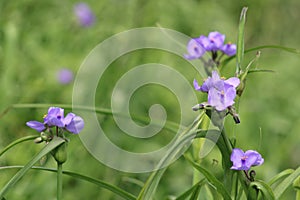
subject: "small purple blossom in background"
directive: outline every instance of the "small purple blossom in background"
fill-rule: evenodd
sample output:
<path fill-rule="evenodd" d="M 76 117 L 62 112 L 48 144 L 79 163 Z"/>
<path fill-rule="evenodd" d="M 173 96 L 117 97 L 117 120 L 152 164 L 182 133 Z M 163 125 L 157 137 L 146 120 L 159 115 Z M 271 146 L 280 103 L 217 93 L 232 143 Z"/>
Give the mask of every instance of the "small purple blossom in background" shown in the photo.
<path fill-rule="evenodd" d="M 75 4 L 74 8 L 74 12 L 81 26 L 88 27 L 94 24 L 95 20 L 95 17 L 89 6 L 85 3 L 82 2 L 80 3 Z"/>
<path fill-rule="evenodd" d="M 232 161 L 233 165 L 231 168 L 231 169 L 236 170 L 248 170 L 252 167 L 250 166 L 258 166 L 263 164 L 264 160 L 260 154 L 256 151 L 252 150 L 249 150 L 245 152 L 244 153 L 242 149 L 236 148 L 232 150 L 232 153 L 230 159 Z"/>
<path fill-rule="evenodd" d="M 196 80 L 194 80 L 193 85 L 196 90 L 208 93 L 208 104 L 215 108 L 216 110 L 221 111 L 225 110 L 226 109 L 234 104 L 234 100 L 236 96 L 236 87 L 240 84 L 240 80 L 238 78 L 234 77 L 227 79 L 228 80 L 221 79 L 217 71 L 213 71 L 212 76 L 207 78 L 204 83 L 200 86 Z"/>
<path fill-rule="evenodd" d="M 221 51 L 225 54 L 229 56 L 232 56 L 236 54 L 236 45 L 234 44 L 228 43 L 224 45 L 221 49 Z"/>
<path fill-rule="evenodd" d="M 64 84 L 68 84 L 72 82 L 74 77 L 73 72 L 71 70 L 64 68 L 63 68 L 59 70 L 57 74 L 57 79 L 59 83 Z"/>
<path fill-rule="evenodd" d="M 189 54 L 188 55 L 184 55 L 185 58 L 189 60 L 200 58 L 202 57 L 205 52 L 205 50 L 201 44 L 200 43 L 198 38 L 194 38 L 196 39 L 191 39 L 188 44 L 187 46 L 187 50 Z"/>
<path fill-rule="evenodd" d="M 73 113 L 68 113 L 66 117 L 64 117 L 64 109 L 57 107 L 50 107 L 47 114 L 45 115 L 44 119 L 44 123 L 43 123 L 36 121 L 30 121 L 26 123 L 26 125 L 38 131 L 39 132 L 41 132 L 47 129 L 47 128 L 56 127 L 67 130 L 68 131 L 72 133 L 77 134 L 84 128 L 84 122 L 82 118 L 78 116 Z"/>

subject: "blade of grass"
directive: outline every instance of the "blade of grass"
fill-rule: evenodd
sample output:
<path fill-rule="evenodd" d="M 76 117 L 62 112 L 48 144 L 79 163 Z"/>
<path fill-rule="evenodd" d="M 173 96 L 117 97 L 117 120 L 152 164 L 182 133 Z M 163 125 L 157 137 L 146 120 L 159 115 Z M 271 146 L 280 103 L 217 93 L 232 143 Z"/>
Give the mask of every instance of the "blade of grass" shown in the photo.
<path fill-rule="evenodd" d="M 262 181 L 256 180 L 258 181 L 251 182 L 249 186 L 249 187 L 254 189 L 255 190 L 259 190 L 263 196 L 264 198 L 262 199 L 275 200 L 274 194 L 272 190 L 269 185 Z"/>
<path fill-rule="evenodd" d="M 3 149 L 2 150 L 1 152 L 0 150 L 0 157 L 7 151 L 11 148 L 18 144 L 26 141 L 33 140 L 39 136 L 35 135 L 32 135 L 30 136 L 26 136 L 18 139 L 14 141 L 8 145 Z"/>
<path fill-rule="evenodd" d="M 201 179 L 200 181 L 195 184 L 190 188 L 182 194 L 175 199 L 176 200 L 185 200 L 193 193 L 196 188 L 200 187 L 200 188 L 206 183 L 206 179 Z"/>
<path fill-rule="evenodd" d="M 174 143 L 167 153 L 165 157 L 163 157 L 161 161 L 157 166 L 156 171 L 152 172 L 138 196 L 137 200 L 147 200 L 152 198 L 155 192 L 161 178 L 165 171 L 166 171 L 167 167 L 163 167 L 161 166 L 166 166 L 166 163 L 171 162 L 182 149 L 184 146 L 191 142 L 191 140 L 195 137 L 197 130 L 196 130 L 203 118 L 204 114 L 204 112 L 202 112 L 199 116 L 190 126 L 190 127 L 180 134 L 178 138 Z"/>
<path fill-rule="evenodd" d="M 122 197 L 127 200 L 135 200 L 136 198 L 135 196 L 115 186 L 100 180 L 95 179 L 91 177 L 86 176 L 78 173 L 63 170 L 62 173 L 71 177 L 81 180 L 83 180 L 96 185 L 100 187 L 108 190 Z M 39 170 L 51 172 L 57 172 L 57 169 L 52 168 L 40 167 L 34 166 L 30 168 L 34 170 Z M 4 167 L 0 167 L 0 170 L 9 169 L 22 168 L 25 166 L 2 166 Z"/>
<path fill-rule="evenodd" d="M 241 12 L 240 18 L 238 31 L 237 46 L 237 51 L 236 55 L 237 61 L 236 72 L 236 76 L 241 70 L 241 66 L 244 54 L 244 32 L 246 20 L 246 13 L 248 8 L 246 7 L 244 7 Z"/>
<path fill-rule="evenodd" d="M 273 177 L 268 183 L 268 184 L 272 186 L 273 184 L 287 176 L 293 173 L 295 170 L 291 169 L 287 169 L 283 171 Z"/>
<path fill-rule="evenodd" d="M 12 189 L 15 184 L 23 177 L 30 168 L 44 156 L 50 152 L 54 149 L 61 144 L 65 142 L 66 141 L 61 138 L 57 137 L 54 137 L 52 141 L 50 142 L 36 155 L 20 170 L 15 174 L 13 178 L 11 178 L 7 184 L 1 189 L 0 194 L 0 198 L 3 198 L 6 193 L 11 189 Z"/>
<path fill-rule="evenodd" d="M 230 194 L 227 191 L 223 185 L 217 178 L 204 168 L 190 159 L 188 156 L 185 157 L 189 163 L 201 173 L 205 176 L 209 183 L 213 185 L 219 193 L 223 196 L 224 200 L 231 200 Z"/>
<path fill-rule="evenodd" d="M 300 167 L 298 167 L 295 171 L 286 178 L 279 184 L 274 188 L 274 193 L 275 199 L 279 199 L 281 196 L 285 191 L 288 187 L 292 185 L 294 180 L 299 176 L 300 176 Z"/>

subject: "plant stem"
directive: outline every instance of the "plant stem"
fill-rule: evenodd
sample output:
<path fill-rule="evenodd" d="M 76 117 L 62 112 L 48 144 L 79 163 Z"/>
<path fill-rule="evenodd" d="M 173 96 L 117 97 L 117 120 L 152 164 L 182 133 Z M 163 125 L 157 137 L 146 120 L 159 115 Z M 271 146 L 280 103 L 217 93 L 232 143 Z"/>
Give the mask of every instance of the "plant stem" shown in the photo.
<path fill-rule="evenodd" d="M 61 200 L 62 198 L 62 186 L 63 188 L 62 179 L 62 163 L 57 162 L 57 200 Z"/>

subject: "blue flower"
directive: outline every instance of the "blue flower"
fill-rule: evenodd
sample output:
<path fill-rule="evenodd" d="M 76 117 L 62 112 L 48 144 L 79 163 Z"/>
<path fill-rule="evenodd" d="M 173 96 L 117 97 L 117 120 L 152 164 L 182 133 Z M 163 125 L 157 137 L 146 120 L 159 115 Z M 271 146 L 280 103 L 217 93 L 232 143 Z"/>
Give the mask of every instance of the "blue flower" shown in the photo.
<path fill-rule="evenodd" d="M 72 133 L 77 134 L 84 128 L 84 121 L 81 117 L 76 115 L 73 113 L 68 113 L 65 118 L 64 115 L 64 109 L 57 107 L 50 107 L 47 114 L 45 115 L 44 119 L 44 123 L 43 123 L 36 121 L 30 121 L 26 123 L 26 125 L 38 131 L 39 132 L 41 132 L 45 130 L 49 127 L 49 128 L 54 127 L 58 127 L 58 128 L 66 130 Z"/>
<path fill-rule="evenodd" d="M 221 79 L 217 71 L 213 71 L 212 76 L 207 78 L 204 83 L 200 86 L 196 80 L 194 80 L 194 87 L 196 90 L 208 93 L 208 104 L 214 107 L 217 111 L 222 111 L 226 109 L 234 104 L 234 100 L 236 96 L 236 87 L 239 85 L 240 81 L 238 78 L 234 77 L 227 79 L 228 80 Z"/>
<path fill-rule="evenodd" d="M 190 40 L 187 46 L 187 50 L 189 54 L 188 55 L 184 55 L 185 58 L 189 60 L 200 58 L 203 56 L 206 51 L 205 50 L 201 44 L 200 43 L 198 38 L 195 38 Z"/>
<path fill-rule="evenodd" d="M 263 164 L 264 160 L 260 154 L 256 151 L 252 150 L 249 150 L 245 152 L 244 153 L 242 149 L 236 148 L 232 150 L 232 153 L 230 159 L 232 161 L 233 165 L 231 168 L 231 169 L 236 170 L 248 170 L 253 166 L 258 166 Z"/>

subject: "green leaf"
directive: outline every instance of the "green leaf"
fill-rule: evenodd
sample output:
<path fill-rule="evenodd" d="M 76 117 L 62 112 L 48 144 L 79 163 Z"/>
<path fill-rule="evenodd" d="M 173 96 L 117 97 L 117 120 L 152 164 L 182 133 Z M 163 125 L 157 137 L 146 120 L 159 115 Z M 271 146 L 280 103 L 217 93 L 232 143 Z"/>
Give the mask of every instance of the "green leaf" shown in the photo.
<path fill-rule="evenodd" d="M 237 59 L 237 64 L 236 73 L 237 75 L 240 71 L 241 69 L 241 64 L 243 59 L 244 53 L 244 32 L 246 20 L 246 13 L 248 8 L 246 7 L 244 7 L 241 12 L 240 18 L 238 31 L 237 46 L 237 51 L 236 55 Z"/>
<path fill-rule="evenodd" d="M 145 200 L 152 199 L 160 180 L 162 176 L 167 168 L 167 167 L 162 168 L 162 166 L 166 166 L 166 164 L 171 162 L 176 156 L 179 153 L 181 153 L 182 148 L 189 144 L 195 137 L 197 132 L 196 130 L 203 118 L 204 114 L 204 112 L 203 111 L 192 124 L 182 133 L 177 138 L 172 146 L 167 153 L 162 159 L 156 168 L 157 170 L 151 173 L 144 186 L 140 192 L 138 196 L 137 200 Z"/>
<path fill-rule="evenodd" d="M 251 182 L 249 186 L 250 187 L 249 192 L 248 194 L 252 194 L 251 190 L 252 191 L 255 192 L 255 190 L 261 192 L 261 194 L 262 194 L 264 198 L 262 199 L 271 200 L 275 200 L 274 194 L 272 190 L 269 185 L 262 181 L 258 180 L 257 181 Z"/>
<path fill-rule="evenodd" d="M 14 141 L 8 145 L 1 151 L 0 152 L 0 157 L 7 151 L 11 148 L 18 144 L 29 140 L 33 140 L 39 136 L 35 135 L 32 135 L 30 136 L 26 136 L 18 139 Z"/>
<path fill-rule="evenodd" d="M 274 73 L 275 71 L 274 70 L 262 69 L 253 69 L 251 70 L 252 69 L 248 70 L 248 75 L 250 73 L 261 72 Z"/>
<path fill-rule="evenodd" d="M 281 196 L 289 186 L 291 186 L 294 180 L 299 176 L 300 176 L 300 167 L 298 167 L 295 171 L 286 178 L 279 184 L 274 188 L 274 195 L 276 199 L 280 198 Z"/>
<path fill-rule="evenodd" d="M 200 188 L 206 183 L 206 179 L 201 179 L 200 181 L 195 184 L 190 188 L 182 194 L 175 199 L 176 200 L 186 200 L 198 187 Z"/>
<path fill-rule="evenodd" d="M 270 185 L 272 185 L 278 181 L 279 181 L 285 177 L 291 174 L 296 170 L 293 169 L 287 169 L 283 171 L 273 177 L 268 183 Z"/>
<path fill-rule="evenodd" d="M 80 180 L 83 180 L 96 185 L 102 188 L 104 188 L 122 197 L 127 200 L 136 200 L 136 197 L 133 195 L 115 186 L 100 180 L 95 179 L 78 173 L 63 170 L 62 173 L 64 174 Z M 36 170 L 40 170 L 52 172 L 57 172 L 57 169 L 41 167 L 34 166 L 30 169 Z M 4 169 L 8 169 L 23 168 L 23 166 L 3 166 L 5 167 L 0 167 L 0 170 Z"/>
<path fill-rule="evenodd" d="M 190 158 L 186 157 L 186 158 L 192 165 L 192 166 L 205 176 L 209 183 L 213 185 L 219 193 L 223 196 L 224 200 L 231 200 L 230 194 L 227 191 L 222 183 L 212 174 L 204 168 L 193 161 Z"/>
<path fill-rule="evenodd" d="M 15 174 L 13 178 L 11 178 L 9 182 L 4 186 L 0 192 L 0 198 L 3 198 L 6 193 L 11 189 L 12 189 L 15 184 L 23 177 L 30 168 L 44 156 L 50 152 L 54 149 L 61 144 L 65 142 L 66 141 L 61 138 L 57 137 L 54 137 L 52 141 L 50 142 L 36 155 L 20 170 Z"/>
<path fill-rule="evenodd" d="M 277 49 L 292 53 L 299 54 L 300 54 L 300 50 L 293 48 L 286 47 L 278 45 L 261 45 L 263 46 L 259 46 L 245 50 L 245 54 L 246 53 L 254 51 L 257 51 L 263 49 Z"/>

